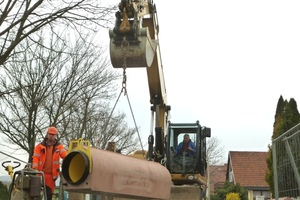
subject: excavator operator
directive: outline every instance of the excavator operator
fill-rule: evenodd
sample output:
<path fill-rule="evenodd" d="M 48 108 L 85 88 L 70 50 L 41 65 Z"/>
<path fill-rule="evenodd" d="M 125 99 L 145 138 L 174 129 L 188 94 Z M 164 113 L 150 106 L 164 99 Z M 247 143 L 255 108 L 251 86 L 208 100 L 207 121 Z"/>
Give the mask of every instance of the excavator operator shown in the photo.
<path fill-rule="evenodd" d="M 196 151 L 195 145 L 191 140 L 189 136 L 189 134 L 185 134 L 184 137 L 183 142 L 179 143 L 179 144 L 176 149 L 176 155 L 181 155 L 186 152 L 186 155 L 189 157 L 193 157 Z"/>

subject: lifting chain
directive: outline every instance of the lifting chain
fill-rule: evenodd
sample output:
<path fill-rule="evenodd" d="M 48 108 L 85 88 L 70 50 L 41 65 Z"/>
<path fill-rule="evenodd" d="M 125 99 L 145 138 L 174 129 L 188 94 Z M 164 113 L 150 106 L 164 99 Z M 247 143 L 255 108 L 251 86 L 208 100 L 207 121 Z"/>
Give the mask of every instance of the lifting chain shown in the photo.
<path fill-rule="evenodd" d="M 139 139 L 142 150 L 143 151 L 145 157 L 145 152 L 143 148 L 141 139 L 137 126 L 136 121 L 133 114 L 132 108 L 130 103 L 129 98 L 127 94 L 126 86 L 127 76 L 126 78 L 127 58 L 127 54 L 129 46 L 129 43 L 125 36 L 122 41 L 121 46 L 123 50 L 123 76 L 122 85 L 122 89 L 112 110 L 107 121 L 106 121 L 103 132 L 106 132 L 107 127 L 109 123 L 110 118 L 111 118 L 117 104 L 119 100 L 121 94 L 124 90 L 124 94 L 127 98 L 132 116 Z M 100 136 L 96 143 L 98 147 L 99 144 L 100 146 L 101 138 L 101 137 Z"/>
<path fill-rule="evenodd" d="M 145 157 L 145 151 L 144 151 L 141 139 L 134 115 L 132 109 L 129 98 L 127 94 L 126 85 L 127 78 L 126 74 L 127 62 L 127 54 L 129 47 L 130 44 L 129 43 L 125 36 L 122 41 L 121 46 L 123 50 L 123 77 L 122 86 L 122 90 L 120 94 L 121 94 L 124 89 L 124 94 L 127 98 L 130 109 L 133 119 L 135 126 L 139 139 L 142 150 L 142 151 L 144 154 Z"/>
<path fill-rule="evenodd" d="M 124 89 L 124 95 L 128 94 L 127 93 L 126 88 L 127 75 L 126 77 L 127 60 L 127 55 L 129 44 L 129 43 L 125 36 L 122 41 L 121 46 L 123 50 L 123 75 L 122 88 L 122 92 Z"/>

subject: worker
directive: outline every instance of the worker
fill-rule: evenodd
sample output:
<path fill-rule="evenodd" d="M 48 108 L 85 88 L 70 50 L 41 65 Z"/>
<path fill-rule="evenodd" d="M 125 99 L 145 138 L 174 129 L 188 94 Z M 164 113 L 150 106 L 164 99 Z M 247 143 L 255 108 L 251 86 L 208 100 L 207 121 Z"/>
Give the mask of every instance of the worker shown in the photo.
<path fill-rule="evenodd" d="M 176 149 L 176 155 L 183 155 L 184 152 L 188 153 L 186 155 L 190 157 L 194 156 L 194 155 L 196 151 L 195 145 L 191 140 L 189 136 L 189 134 L 185 134 L 184 137 L 183 141 L 179 143 L 179 144 Z"/>
<path fill-rule="evenodd" d="M 46 189 L 47 196 L 46 200 L 52 200 L 52 195 L 54 192 L 55 186 L 55 182 L 59 176 L 60 168 L 60 158 L 64 159 L 67 155 L 67 151 L 65 149 L 63 145 L 58 142 L 57 137 L 58 131 L 56 127 L 52 126 L 50 126 L 47 131 L 47 134 L 44 140 L 35 147 L 33 156 L 32 157 L 32 168 L 42 172 L 44 173 Z"/>

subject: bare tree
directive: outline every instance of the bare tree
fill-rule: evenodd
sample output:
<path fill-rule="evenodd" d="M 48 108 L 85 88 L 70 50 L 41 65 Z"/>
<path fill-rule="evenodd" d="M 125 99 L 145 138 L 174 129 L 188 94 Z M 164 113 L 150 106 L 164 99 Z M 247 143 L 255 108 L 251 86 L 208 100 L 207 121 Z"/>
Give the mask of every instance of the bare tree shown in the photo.
<path fill-rule="evenodd" d="M 221 141 L 216 137 L 212 137 L 207 140 L 207 163 L 210 165 L 224 164 L 224 148 L 221 144 Z"/>
<path fill-rule="evenodd" d="M 45 127 L 46 120 L 42 117 L 37 117 L 40 113 L 42 103 L 50 93 L 54 90 L 55 80 L 52 76 L 60 70 L 61 65 L 55 67 L 50 63 L 47 65 L 43 64 L 43 60 L 38 57 L 43 56 L 44 53 L 40 46 L 34 45 L 32 47 L 30 43 L 24 43 L 24 46 L 20 46 L 20 49 L 24 49 L 22 54 L 12 57 L 13 62 L 11 62 L 1 68 L 1 72 L 3 75 L 1 78 L 1 88 L 22 88 L 15 92 L 1 96 L 0 129 L 3 134 L 6 135 L 10 142 L 15 144 L 29 153 L 34 148 L 37 133 L 41 133 L 41 128 Z M 61 56 L 61 52 L 54 55 L 58 58 Z M 25 85 L 28 87 L 23 87 Z"/>
<path fill-rule="evenodd" d="M 110 119 L 107 117 L 104 119 L 109 120 L 109 123 L 105 122 L 103 127 L 100 129 L 104 132 L 98 132 L 96 139 L 98 140 L 93 139 L 94 145 L 102 149 L 104 149 L 106 146 L 108 142 L 113 141 L 116 143 L 117 149 L 123 153 L 124 154 L 128 154 L 132 152 L 137 149 L 138 149 L 137 145 L 139 141 L 138 139 L 136 130 L 133 128 L 128 128 L 128 126 L 126 122 L 125 121 L 126 117 L 125 114 L 120 113 Z"/>
<path fill-rule="evenodd" d="M 23 53 L 15 50 L 16 46 L 26 38 L 30 38 L 33 42 L 37 42 L 34 37 L 31 37 L 34 33 L 46 27 L 50 33 L 50 31 L 56 32 L 56 26 L 60 27 L 65 26 L 71 28 L 72 30 L 81 32 L 81 28 L 97 31 L 99 27 L 106 27 L 110 20 L 110 16 L 112 9 L 115 10 L 115 7 L 107 8 L 100 5 L 98 0 L 65 0 L 67 1 L 55 0 L 48 1 L 42 0 L 31 1 L 27 0 L 2 0 L 0 3 L 0 60 L 0 65 L 4 64 L 12 54 L 18 54 Z"/>
<path fill-rule="evenodd" d="M 103 133 L 103 127 L 106 121 L 110 111 L 109 102 L 115 95 L 115 81 L 121 78 L 109 69 L 109 62 L 101 54 L 104 50 L 96 46 L 91 37 L 86 40 L 82 38 L 76 38 L 75 42 L 54 34 L 47 38 L 40 32 L 40 38 L 36 44 L 28 39 L 17 47 L 18 52 L 24 52 L 18 55 L 14 54 L 11 58 L 12 62 L 6 62 L 0 72 L 5 75 L 1 77 L 0 88 L 17 88 L 24 85 L 28 86 L 14 92 L 4 95 L 0 99 L 1 104 L 0 119 L 0 131 L 5 136 L 6 140 L 18 146 L 28 152 L 30 162 L 36 140 L 43 138 L 47 127 L 51 125 L 57 126 L 60 132 L 59 136 L 62 141 L 67 142 L 71 139 L 81 137 L 94 141 L 99 137 L 99 133 L 105 135 L 106 141 L 111 140 L 115 140 L 122 144 L 121 139 L 128 140 L 133 139 L 128 145 L 134 145 L 136 140 L 131 138 L 135 137 L 132 130 L 127 128 L 123 115 L 113 115 L 111 121 L 107 130 L 108 134 Z M 129 148 L 124 145 L 122 148 Z"/>

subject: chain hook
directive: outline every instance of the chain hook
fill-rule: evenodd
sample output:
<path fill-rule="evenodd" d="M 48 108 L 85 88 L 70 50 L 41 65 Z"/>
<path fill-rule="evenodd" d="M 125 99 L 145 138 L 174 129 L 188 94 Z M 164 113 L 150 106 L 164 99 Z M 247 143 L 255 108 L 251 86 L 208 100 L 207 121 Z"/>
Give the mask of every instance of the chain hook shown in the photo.
<path fill-rule="evenodd" d="M 124 89 L 124 95 L 128 94 L 127 93 L 126 88 L 127 75 L 126 77 L 127 60 L 127 53 L 129 45 L 129 43 L 126 37 L 124 37 L 122 42 L 121 45 L 121 46 L 123 50 L 123 73 L 122 88 L 122 92 Z"/>

